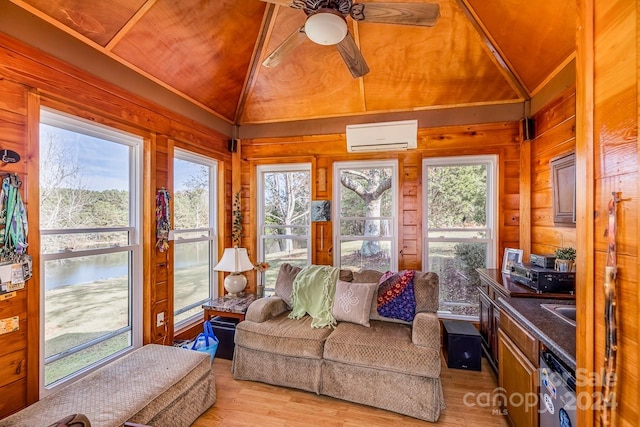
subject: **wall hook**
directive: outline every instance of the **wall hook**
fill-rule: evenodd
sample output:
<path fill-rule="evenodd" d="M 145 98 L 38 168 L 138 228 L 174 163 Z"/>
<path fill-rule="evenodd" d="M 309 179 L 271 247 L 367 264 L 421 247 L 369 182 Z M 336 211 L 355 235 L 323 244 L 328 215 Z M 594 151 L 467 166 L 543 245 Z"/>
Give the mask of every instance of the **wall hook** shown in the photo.
<path fill-rule="evenodd" d="M 20 156 L 17 152 L 11 150 L 5 149 L 4 150 L 0 150 L 0 160 L 5 163 L 15 163 L 19 161 L 20 161 L 21 157 Z"/>

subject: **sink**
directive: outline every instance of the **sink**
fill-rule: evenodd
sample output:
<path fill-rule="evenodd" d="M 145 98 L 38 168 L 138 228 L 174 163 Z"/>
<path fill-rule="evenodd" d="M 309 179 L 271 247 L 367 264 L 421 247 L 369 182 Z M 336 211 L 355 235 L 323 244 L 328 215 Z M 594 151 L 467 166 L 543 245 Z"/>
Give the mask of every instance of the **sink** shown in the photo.
<path fill-rule="evenodd" d="M 557 316 L 561 319 L 574 326 L 576 326 L 576 306 L 568 304 L 540 304 L 542 308 L 547 310 Z"/>

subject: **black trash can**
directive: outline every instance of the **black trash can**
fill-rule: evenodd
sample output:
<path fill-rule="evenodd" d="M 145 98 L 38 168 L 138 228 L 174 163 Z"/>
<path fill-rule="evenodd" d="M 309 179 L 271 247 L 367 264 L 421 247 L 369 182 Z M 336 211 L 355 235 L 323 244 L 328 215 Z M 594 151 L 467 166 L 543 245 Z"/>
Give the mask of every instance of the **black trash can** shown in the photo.
<path fill-rule="evenodd" d="M 219 343 L 216 356 L 225 359 L 232 360 L 234 352 L 234 339 L 236 326 L 240 319 L 216 316 L 210 320 L 215 335 L 218 339 Z"/>

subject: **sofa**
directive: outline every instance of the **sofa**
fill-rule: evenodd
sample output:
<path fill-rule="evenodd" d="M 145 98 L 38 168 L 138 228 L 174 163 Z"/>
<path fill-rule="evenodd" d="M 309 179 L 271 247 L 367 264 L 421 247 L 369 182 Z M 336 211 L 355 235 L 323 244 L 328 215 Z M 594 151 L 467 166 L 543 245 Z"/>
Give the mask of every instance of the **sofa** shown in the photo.
<path fill-rule="evenodd" d="M 295 388 L 392 411 L 427 421 L 436 422 L 445 406 L 440 377 L 441 366 L 440 349 L 440 324 L 436 313 L 438 306 L 438 276 L 432 272 L 413 271 L 413 293 L 415 297 L 415 312 L 412 319 L 402 320 L 381 316 L 378 311 L 381 272 L 369 270 L 358 272 L 340 270 L 333 301 L 334 313 L 338 302 L 362 300 L 367 304 L 364 314 L 344 321 L 338 318 L 337 323 L 328 327 L 312 328 L 312 316 L 291 319 L 293 285 L 301 269 L 284 263 L 280 268 L 275 286 L 275 295 L 257 300 L 249 306 L 245 319 L 238 324 L 235 335 L 235 350 L 232 368 L 234 379 L 257 381 L 275 385 Z M 367 295 L 360 290 L 364 287 L 373 289 L 370 303 Z"/>
<path fill-rule="evenodd" d="M 22 410 L 0 421 L 0 427 L 70 426 L 75 427 L 113 427 L 147 425 L 158 427 L 188 427 L 217 400 L 213 368 L 208 354 L 175 347 L 150 344 L 137 349 L 51 394 Z"/>

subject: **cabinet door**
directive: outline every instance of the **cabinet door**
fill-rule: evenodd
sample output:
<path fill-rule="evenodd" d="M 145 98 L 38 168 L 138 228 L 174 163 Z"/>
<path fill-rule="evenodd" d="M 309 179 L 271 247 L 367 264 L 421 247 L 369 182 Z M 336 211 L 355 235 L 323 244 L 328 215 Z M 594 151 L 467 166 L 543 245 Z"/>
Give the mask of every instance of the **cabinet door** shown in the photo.
<path fill-rule="evenodd" d="M 489 347 L 489 334 L 491 318 L 492 304 L 488 297 L 481 292 L 479 292 L 479 331 L 484 342 L 487 347 Z"/>
<path fill-rule="evenodd" d="M 499 366 L 498 347 L 498 332 L 500 324 L 500 310 L 496 305 L 492 305 L 489 329 L 489 345 L 491 350 L 491 354 L 494 361 Z"/>
<path fill-rule="evenodd" d="M 538 427 L 537 387 L 538 381 L 537 370 L 505 333 L 499 330 L 498 335 L 499 373 L 500 387 L 504 388 L 505 398 L 503 406 L 514 427 Z"/>

